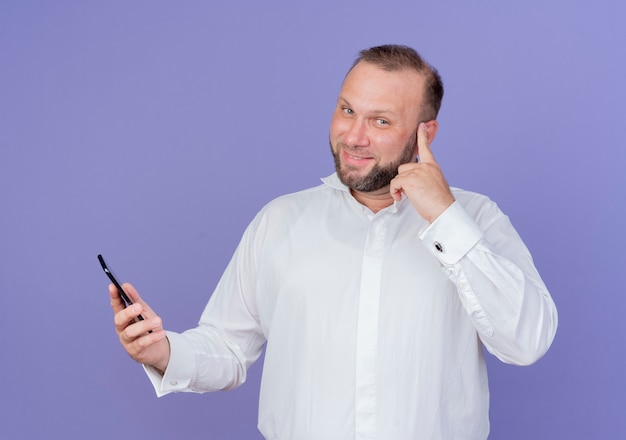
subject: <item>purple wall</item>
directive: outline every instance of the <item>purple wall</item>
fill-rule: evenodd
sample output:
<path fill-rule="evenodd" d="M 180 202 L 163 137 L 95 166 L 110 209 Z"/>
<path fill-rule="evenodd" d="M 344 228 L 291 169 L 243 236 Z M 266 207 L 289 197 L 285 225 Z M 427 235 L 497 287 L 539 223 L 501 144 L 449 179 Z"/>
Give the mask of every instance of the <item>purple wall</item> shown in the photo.
<path fill-rule="evenodd" d="M 260 362 L 253 369 L 249 383 L 234 392 L 156 398 L 143 373 L 117 345 L 106 288 L 107 281 L 95 257 L 102 252 L 122 279 L 133 282 L 174 331 L 193 326 L 248 222 L 261 206 L 276 196 L 314 185 L 333 170 L 327 143 L 328 124 L 342 77 L 359 49 L 388 42 L 406 43 L 419 49 L 441 72 L 447 88 L 434 152 L 451 184 L 491 195 L 511 217 L 530 248 L 560 311 L 560 328 L 550 353 L 533 367 L 519 368 L 489 360 L 492 399 L 492 439 L 626 439 L 626 392 L 623 317 L 626 300 L 617 272 L 625 269 L 624 203 L 626 199 L 626 116 L 625 3 L 620 1 L 570 2 L 401 2 L 319 0 L 315 3 L 231 2 L 15 2 L 0 2 L 0 286 L 2 290 L 0 438 L 62 438 L 82 434 L 90 438 L 258 438 L 256 416 Z"/>

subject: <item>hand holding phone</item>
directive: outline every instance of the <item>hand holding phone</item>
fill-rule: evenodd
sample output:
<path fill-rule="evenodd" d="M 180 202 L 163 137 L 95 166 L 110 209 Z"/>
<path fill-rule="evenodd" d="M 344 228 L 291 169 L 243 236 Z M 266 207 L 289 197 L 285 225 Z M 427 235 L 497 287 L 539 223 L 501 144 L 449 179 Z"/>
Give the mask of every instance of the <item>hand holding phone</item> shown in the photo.
<path fill-rule="evenodd" d="M 121 285 L 117 280 L 110 269 L 105 262 L 102 255 L 98 254 L 98 259 L 104 271 L 107 275 L 111 282 L 114 284 L 118 291 L 120 297 L 125 304 L 126 307 L 130 306 L 133 303 L 128 296 L 121 286 Z M 139 315 L 138 314 L 137 318 L 140 322 L 144 320 L 143 316 Z"/>
<path fill-rule="evenodd" d="M 127 291 L 131 292 L 134 298 L 143 306 L 142 310 L 147 314 L 147 321 L 135 312 L 129 315 L 124 309 L 134 303 L 125 291 L 103 259 L 102 255 L 98 255 L 98 259 L 102 268 L 116 289 L 122 304 L 115 301 L 115 291 L 110 291 L 114 313 L 124 315 L 115 326 L 121 343 L 128 354 L 136 361 L 142 364 L 152 366 L 163 374 L 169 362 L 170 352 L 169 340 L 160 320 L 148 305 L 140 299 L 138 292 L 129 284 Z M 137 326 L 129 326 L 129 319 L 135 316 L 130 323 L 145 322 Z M 136 342 L 141 339 L 141 343 Z"/>

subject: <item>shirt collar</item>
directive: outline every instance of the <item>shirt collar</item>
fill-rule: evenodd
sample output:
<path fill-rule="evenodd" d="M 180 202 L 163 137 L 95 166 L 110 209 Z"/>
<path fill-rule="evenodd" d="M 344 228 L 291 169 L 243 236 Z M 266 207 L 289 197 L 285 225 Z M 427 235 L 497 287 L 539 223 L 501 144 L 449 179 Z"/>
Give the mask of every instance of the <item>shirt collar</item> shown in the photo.
<path fill-rule="evenodd" d="M 336 172 L 326 177 L 320 179 L 326 185 L 334 189 L 348 193 L 353 198 L 348 187 L 340 181 L 338 177 Z M 402 205 L 405 204 L 406 197 L 403 193 L 402 198 L 399 202 L 394 201 L 394 203 L 380 212 L 389 211 L 395 214 Z M 369 211 L 365 206 L 361 205 L 361 206 Z"/>
<path fill-rule="evenodd" d="M 329 176 L 322 178 L 321 179 L 322 182 L 331 188 L 346 192 L 349 192 L 349 188 L 344 184 L 342 183 L 335 172 Z"/>

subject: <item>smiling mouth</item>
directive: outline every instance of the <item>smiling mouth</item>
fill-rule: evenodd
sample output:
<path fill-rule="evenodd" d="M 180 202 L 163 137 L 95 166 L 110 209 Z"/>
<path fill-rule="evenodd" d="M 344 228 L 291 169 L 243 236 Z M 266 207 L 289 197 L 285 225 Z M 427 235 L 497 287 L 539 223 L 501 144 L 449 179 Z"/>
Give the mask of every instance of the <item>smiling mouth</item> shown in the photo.
<path fill-rule="evenodd" d="M 348 157 L 354 160 L 362 160 L 371 159 L 368 157 L 364 157 L 356 156 L 349 154 L 348 153 Z"/>
<path fill-rule="evenodd" d="M 351 153 L 347 151 L 344 151 L 344 157 L 350 162 L 361 162 L 374 159 L 370 156 L 365 156 Z"/>

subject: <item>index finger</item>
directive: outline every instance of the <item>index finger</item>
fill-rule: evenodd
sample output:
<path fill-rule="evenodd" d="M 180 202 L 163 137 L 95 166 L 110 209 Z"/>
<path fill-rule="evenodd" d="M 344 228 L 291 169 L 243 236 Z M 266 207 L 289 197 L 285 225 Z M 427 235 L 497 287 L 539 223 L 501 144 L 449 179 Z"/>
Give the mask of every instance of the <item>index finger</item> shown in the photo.
<path fill-rule="evenodd" d="M 418 150 L 419 162 L 425 162 L 436 163 L 434 156 L 430 148 L 428 141 L 428 136 L 425 122 L 419 123 L 417 136 Z"/>
<path fill-rule="evenodd" d="M 145 316 L 151 317 L 156 315 L 150 307 L 141 297 L 137 291 L 132 284 L 128 283 L 123 283 L 122 286 L 127 295 L 133 303 L 138 303 L 142 305 L 144 317 Z"/>
<path fill-rule="evenodd" d="M 129 283 L 125 283 L 121 286 L 124 290 L 124 291 L 131 301 L 133 303 L 140 303 L 145 315 L 146 311 L 148 315 L 152 315 L 153 313 L 151 308 L 142 299 L 136 289 Z M 119 312 L 127 307 L 125 301 L 121 297 L 116 286 L 113 284 L 109 284 L 109 292 L 111 300 L 111 305 L 115 314 Z"/>

